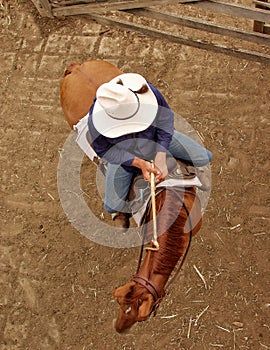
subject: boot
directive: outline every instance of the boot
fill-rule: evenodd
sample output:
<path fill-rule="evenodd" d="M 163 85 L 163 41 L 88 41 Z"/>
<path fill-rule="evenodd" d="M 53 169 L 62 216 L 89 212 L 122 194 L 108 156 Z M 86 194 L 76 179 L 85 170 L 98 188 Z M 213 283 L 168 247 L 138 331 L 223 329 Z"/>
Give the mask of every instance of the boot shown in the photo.
<path fill-rule="evenodd" d="M 129 218 L 130 220 L 131 214 L 127 213 L 117 212 L 112 214 L 112 219 L 114 223 L 114 227 L 119 228 L 123 231 L 121 232 L 126 232 L 128 229 L 130 225 Z"/>

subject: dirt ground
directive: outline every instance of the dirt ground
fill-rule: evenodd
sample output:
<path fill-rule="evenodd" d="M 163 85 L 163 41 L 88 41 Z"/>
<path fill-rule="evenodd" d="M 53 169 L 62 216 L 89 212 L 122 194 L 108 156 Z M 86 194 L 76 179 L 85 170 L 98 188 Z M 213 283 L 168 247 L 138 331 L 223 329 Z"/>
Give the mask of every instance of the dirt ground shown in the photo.
<path fill-rule="evenodd" d="M 270 349 L 269 216 L 269 158 L 270 66 L 193 48 L 152 39 L 140 35 L 102 26 L 84 17 L 76 17 L 59 20 L 41 19 L 30 1 L 2 0 L 0 9 L 1 23 L 1 81 L 1 128 L 0 132 L 1 162 L 0 325 L 0 350 L 52 349 L 71 350 L 106 349 L 110 350 L 157 349 L 194 349 L 259 350 Z M 178 280 L 174 283 L 160 306 L 157 316 L 134 326 L 128 335 L 117 335 L 113 329 L 112 322 L 117 312 L 117 305 L 112 298 L 113 289 L 126 282 L 135 271 L 138 257 L 138 248 L 116 249 L 97 244 L 81 235 L 69 222 L 61 206 L 57 189 L 57 169 L 60 150 L 71 131 L 63 117 L 59 101 L 59 83 L 67 64 L 87 59 L 105 59 L 119 66 L 122 70 L 141 73 L 163 92 L 171 106 L 197 130 L 206 146 L 213 152 L 212 171 L 212 193 L 203 221 L 202 229 L 194 239 L 186 263 Z M 250 26 L 250 22 L 238 20 L 239 25 Z"/>

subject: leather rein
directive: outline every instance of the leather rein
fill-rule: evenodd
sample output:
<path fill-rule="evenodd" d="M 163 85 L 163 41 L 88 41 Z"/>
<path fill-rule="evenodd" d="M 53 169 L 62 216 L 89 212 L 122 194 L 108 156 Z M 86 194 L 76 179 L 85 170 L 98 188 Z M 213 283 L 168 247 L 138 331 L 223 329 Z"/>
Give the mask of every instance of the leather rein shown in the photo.
<path fill-rule="evenodd" d="M 154 311 L 155 314 L 157 309 L 159 304 L 165 295 L 165 288 L 161 291 L 159 291 L 156 285 L 147 278 L 143 276 L 138 273 L 142 262 L 142 259 L 145 242 L 146 232 L 143 233 L 143 238 L 140 253 L 137 270 L 136 274 L 132 276 L 131 280 L 141 285 L 147 289 L 149 293 L 153 296 L 154 302 L 153 307 L 151 313 Z M 190 229 L 189 236 L 189 240 L 188 245 L 181 261 L 174 275 L 166 285 L 166 289 L 173 283 L 178 276 L 183 265 L 189 250 L 191 243 L 193 231 L 192 233 L 192 222 L 190 217 L 190 213 L 184 201 L 174 188 L 168 188 L 163 187 L 156 191 L 156 196 L 166 189 L 173 192 L 178 198 L 186 212 L 189 222 Z M 142 229 L 147 216 L 150 212 L 151 208 L 151 204 L 148 206 L 146 214 L 144 216 L 144 221 L 142 225 Z M 188 190 L 183 192 L 188 193 Z M 151 251 L 149 249 L 149 254 Z"/>

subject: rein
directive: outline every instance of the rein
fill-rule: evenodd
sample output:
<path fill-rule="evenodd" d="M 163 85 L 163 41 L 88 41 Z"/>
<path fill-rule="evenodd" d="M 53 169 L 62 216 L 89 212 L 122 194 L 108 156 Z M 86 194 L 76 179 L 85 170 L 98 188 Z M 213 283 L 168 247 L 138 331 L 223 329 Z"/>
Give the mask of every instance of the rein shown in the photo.
<path fill-rule="evenodd" d="M 145 287 L 154 298 L 154 303 L 152 311 L 155 311 L 165 294 L 166 289 L 173 283 L 178 276 L 187 256 L 191 243 L 193 231 L 192 228 L 192 222 L 190 217 L 190 213 L 184 201 L 174 188 L 161 188 L 155 193 L 155 197 L 156 196 L 166 189 L 173 192 L 178 198 L 186 212 L 189 222 L 190 229 L 189 236 L 189 240 L 188 245 L 180 263 L 174 275 L 167 284 L 163 291 L 162 290 L 162 295 L 159 293 L 157 287 L 147 278 L 139 274 L 138 274 L 142 261 L 143 251 L 145 243 L 146 231 L 144 231 L 143 236 L 140 253 L 136 274 L 132 278 L 131 280 L 140 284 Z M 147 212 L 144 216 L 144 220 L 142 226 L 145 222 L 147 215 L 149 215 L 151 208 L 151 204 L 147 207 Z M 150 255 L 151 250 L 149 250 Z M 184 191 L 187 192 L 189 191 Z"/>
<path fill-rule="evenodd" d="M 153 297 L 155 302 L 162 298 L 158 291 L 156 286 L 150 280 L 143 276 L 138 274 L 137 274 L 133 276 L 131 280 L 140 284 L 146 288 Z"/>

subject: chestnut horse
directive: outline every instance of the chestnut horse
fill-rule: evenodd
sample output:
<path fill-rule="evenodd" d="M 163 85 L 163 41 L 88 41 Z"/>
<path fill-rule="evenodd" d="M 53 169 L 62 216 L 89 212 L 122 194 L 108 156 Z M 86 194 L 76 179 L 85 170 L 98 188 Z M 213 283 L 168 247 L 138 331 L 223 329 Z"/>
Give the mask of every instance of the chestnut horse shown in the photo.
<path fill-rule="evenodd" d="M 120 333 L 128 329 L 136 322 L 146 320 L 159 304 L 165 294 L 165 287 L 179 260 L 185 257 L 191 241 L 191 236 L 197 233 L 201 226 L 201 207 L 194 187 L 170 188 L 161 187 L 156 195 L 156 210 L 159 250 L 148 249 L 146 254 L 136 273 L 129 282 L 115 290 L 112 296 L 118 300 L 120 308 L 117 318 L 114 324 L 116 331 Z M 65 70 L 65 76 L 61 82 L 60 93 L 61 105 L 66 119 L 71 128 L 83 117 L 88 113 L 90 106 L 93 102 L 97 88 L 103 83 L 109 81 L 116 76 L 122 73 L 116 66 L 104 61 L 95 60 L 82 63 L 73 63 Z M 145 213 L 144 223 L 151 222 L 152 218 L 151 208 Z M 151 225 L 143 225 L 147 230 L 147 238 L 151 237 L 152 233 Z"/>
<path fill-rule="evenodd" d="M 102 84 L 109 81 L 115 77 L 123 73 L 119 69 L 109 62 L 98 60 L 92 60 L 81 63 L 73 63 L 69 66 L 67 68 L 65 72 L 65 76 L 62 80 L 60 86 L 60 100 L 64 115 L 68 123 L 71 128 L 78 123 L 78 121 L 86 115 L 89 111 L 89 109 L 94 100 L 97 88 Z"/>
<path fill-rule="evenodd" d="M 196 195 L 196 191 L 193 187 L 187 188 L 168 188 L 157 189 L 156 198 L 156 205 L 158 236 L 159 250 L 151 249 L 152 243 L 150 249 L 146 248 L 147 252 L 140 267 L 128 283 L 118 288 L 114 291 L 113 295 L 118 301 L 120 308 L 117 319 L 114 323 L 115 330 L 120 333 L 130 328 L 134 323 L 146 320 L 157 307 L 165 295 L 165 286 L 171 283 L 173 278 L 168 282 L 169 278 L 179 261 L 182 257 L 181 265 L 185 258 L 193 236 L 199 231 L 202 222 L 201 217 L 201 208 L 200 203 Z M 152 218 L 151 210 L 145 217 L 145 222 L 150 222 Z M 149 225 L 147 234 L 148 240 L 152 233 Z"/>

